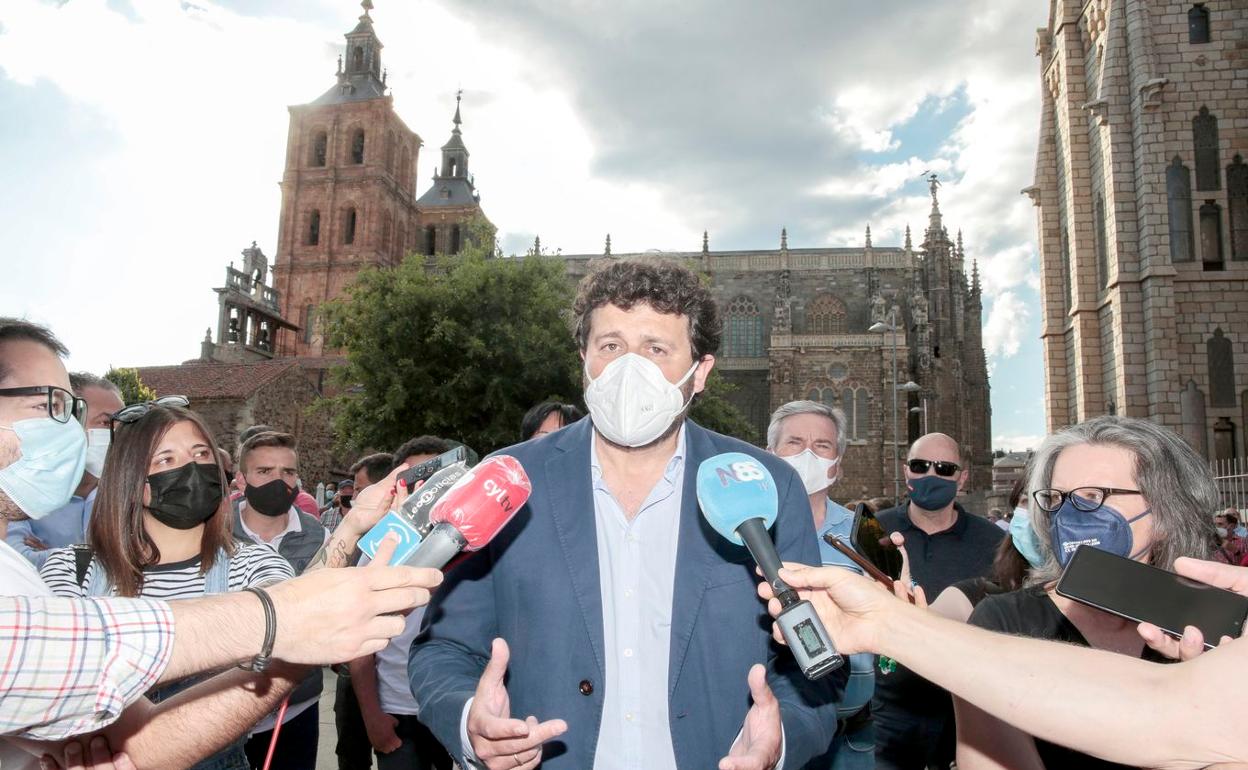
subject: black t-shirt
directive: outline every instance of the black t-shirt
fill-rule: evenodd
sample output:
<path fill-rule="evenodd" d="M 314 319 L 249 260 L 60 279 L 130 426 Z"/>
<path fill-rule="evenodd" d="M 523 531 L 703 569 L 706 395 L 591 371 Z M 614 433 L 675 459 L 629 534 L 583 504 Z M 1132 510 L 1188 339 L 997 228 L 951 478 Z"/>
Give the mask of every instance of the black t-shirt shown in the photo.
<path fill-rule="evenodd" d="M 1034 638 L 1063 642 L 1086 647 L 1091 646 L 1072 622 L 1064 616 L 1052 599 L 1041 588 L 1030 588 L 988 597 L 976 607 L 969 619 L 969 623 L 989 630 Z M 1054 770 L 1120 770 L 1129 766 L 1106 761 L 1036 738 L 1035 742 L 1041 759 L 1046 768 Z M 1172 662 L 1145 646 L 1142 658 L 1154 662 Z"/>
<path fill-rule="evenodd" d="M 998 584 L 984 577 L 976 577 L 956 582 L 950 586 L 965 595 L 973 608 L 978 606 L 986 597 L 1006 593 L 1005 589 L 1001 588 Z"/>
<path fill-rule="evenodd" d="M 903 533 L 913 579 L 923 588 L 929 601 L 933 601 L 943 590 L 958 581 L 973 578 L 982 578 L 990 573 L 996 549 L 1005 533 L 986 519 L 967 512 L 955 502 L 958 517 L 953 526 L 946 530 L 929 535 L 913 525 L 909 517 L 908 502 L 879 513 L 876 518 L 887 533 L 897 531 Z M 881 672 L 876 678 L 875 710 L 898 709 L 912 714 L 951 718 L 952 710 L 951 701 L 946 691 L 913 673 L 898 663 L 890 673 Z"/>

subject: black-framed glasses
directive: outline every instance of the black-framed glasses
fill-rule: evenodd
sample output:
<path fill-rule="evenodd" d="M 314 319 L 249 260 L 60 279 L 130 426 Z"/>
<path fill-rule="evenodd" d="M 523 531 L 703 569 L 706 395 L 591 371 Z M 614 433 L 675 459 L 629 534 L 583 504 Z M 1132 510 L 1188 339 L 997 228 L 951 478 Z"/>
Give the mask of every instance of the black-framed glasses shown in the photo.
<path fill-rule="evenodd" d="M 907 466 L 911 472 L 917 475 L 925 474 L 934 465 L 937 475 L 944 477 L 950 477 L 956 474 L 960 469 L 960 464 L 944 461 L 933 461 L 922 459 L 912 459 L 907 461 Z"/>
<path fill-rule="evenodd" d="M 72 417 L 81 423 L 85 423 L 86 408 L 86 401 L 74 395 L 71 391 L 55 386 L 40 385 L 0 389 L 0 397 L 19 397 L 46 396 L 46 415 L 61 423 L 68 423 Z"/>
<path fill-rule="evenodd" d="M 189 407 L 189 399 L 183 395 L 170 395 L 153 400 L 130 405 L 110 415 L 110 439 L 117 424 L 131 424 L 138 421 L 148 414 L 155 407 Z"/>
<path fill-rule="evenodd" d="M 1108 487 L 1097 487 L 1087 486 L 1065 491 L 1054 489 L 1043 489 L 1033 492 L 1032 496 L 1038 506 L 1043 510 L 1050 513 L 1058 510 L 1068 498 L 1078 511 L 1091 512 L 1100 508 L 1108 497 L 1114 495 L 1139 495 L 1143 493 L 1138 490 L 1123 489 Z"/>

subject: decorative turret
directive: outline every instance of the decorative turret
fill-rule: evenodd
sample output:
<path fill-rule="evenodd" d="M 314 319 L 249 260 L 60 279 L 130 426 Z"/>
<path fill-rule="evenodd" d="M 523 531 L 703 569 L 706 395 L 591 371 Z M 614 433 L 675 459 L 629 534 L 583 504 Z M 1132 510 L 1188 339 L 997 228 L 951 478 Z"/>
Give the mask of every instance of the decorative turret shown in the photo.
<path fill-rule="evenodd" d="M 869 224 L 867 224 L 865 232 L 865 247 L 868 249 L 872 248 L 872 244 L 871 229 Z"/>
<path fill-rule="evenodd" d="M 364 10 L 355 27 L 345 35 L 346 41 L 344 55 L 338 56 L 337 84 L 315 102 L 322 104 L 371 99 L 384 96 L 386 89 L 381 62 L 381 51 L 383 46 L 377 36 L 369 13 L 373 8 L 371 0 L 363 0 L 361 5 Z"/>
<path fill-rule="evenodd" d="M 911 232 L 910 226 L 906 224 L 905 231 L 904 250 L 908 252 L 913 251 Z"/>
<path fill-rule="evenodd" d="M 422 209 L 452 206 L 477 206 L 481 198 L 475 187 L 475 180 L 468 172 L 469 153 L 463 140 L 461 129 L 462 122 L 461 113 L 462 90 L 456 93 L 456 107 L 452 121 L 453 127 L 449 140 L 441 148 L 441 166 L 433 178 L 433 186 L 421 196 L 416 205 Z"/>
<path fill-rule="evenodd" d="M 787 228 L 782 228 L 780 247 L 782 251 L 787 251 L 788 247 L 787 240 Z"/>
<path fill-rule="evenodd" d="M 607 233 L 605 241 L 604 256 L 609 257 L 611 256 L 611 237 L 609 233 Z"/>
<path fill-rule="evenodd" d="M 708 231 L 704 230 L 702 242 L 702 254 L 705 256 L 709 254 L 709 238 Z"/>

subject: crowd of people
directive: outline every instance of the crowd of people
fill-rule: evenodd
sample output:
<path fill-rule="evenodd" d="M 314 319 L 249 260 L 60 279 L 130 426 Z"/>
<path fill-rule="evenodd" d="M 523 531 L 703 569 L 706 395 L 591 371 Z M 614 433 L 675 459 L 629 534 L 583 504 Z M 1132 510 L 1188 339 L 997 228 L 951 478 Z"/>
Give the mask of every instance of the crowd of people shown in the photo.
<path fill-rule="evenodd" d="M 441 572 L 388 565 L 396 543 L 388 537 L 370 562 L 355 543 L 409 493 L 398 475 L 459 445 L 452 437 L 419 435 L 391 451 L 365 453 L 340 477 L 305 489 L 296 439 L 279 425 L 253 425 L 224 447 L 186 398 L 173 394 L 127 406 L 109 380 L 64 369 L 66 351 L 51 331 L 27 321 L 0 317 L 0 654 L 0 768 L 316 768 L 323 665 L 333 665 L 337 765 L 342 770 L 418 768 L 839 769 L 1191 767 L 1248 761 L 1248 740 L 1205 715 L 1236 712 L 1245 641 L 1204 639 L 1194 626 L 1176 637 L 1059 595 L 1054 587 L 1079 547 L 1093 547 L 1248 596 L 1248 539 L 1235 509 L 1222 510 L 1209 468 L 1176 433 L 1145 420 L 1101 416 L 1048 435 L 1010 495 L 1006 516 L 967 509 L 968 468 L 958 437 L 931 432 L 910 444 L 902 466 L 907 498 L 836 501 L 848 439 L 844 413 L 824 403 L 794 400 L 773 412 L 762 449 L 705 429 L 686 416 L 714 366 L 721 332 L 715 304 L 694 273 L 668 262 L 623 260 L 586 277 L 571 312 L 584 367 L 586 417 L 575 405 L 547 401 L 528 410 L 508 453 L 524 467 L 534 490 L 514 520 L 485 548 Z M 846 663 L 825 678 L 807 679 L 762 617 L 781 608 L 747 554 L 706 527 L 692 482 L 702 461 L 725 452 L 750 454 L 775 480 L 779 511 L 771 530 L 787 582 L 813 603 Z M 897 571 L 889 590 L 871 581 L 846 545 Z"/>

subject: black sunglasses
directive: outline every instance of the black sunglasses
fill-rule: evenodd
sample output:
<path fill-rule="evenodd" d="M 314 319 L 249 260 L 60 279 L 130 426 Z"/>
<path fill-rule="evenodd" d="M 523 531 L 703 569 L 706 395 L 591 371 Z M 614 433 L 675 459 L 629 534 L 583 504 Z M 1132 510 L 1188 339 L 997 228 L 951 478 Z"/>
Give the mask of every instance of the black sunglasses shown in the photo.
<path fill-rule="evenodd" d="M 155 407 L 189 407 L 189 399 L 182 395 L 172 395 L 158 398 L 152 401 L 142 402 L 128 406 L 110 415 L 110 439 L 113 434 L 117 424 L 132 424 L 142 419 Z"/>
<path fill-rule="evenodd" d="M 944 461 L 933 461 L 921 459 L 912 459 L 907 462 L 907 466 L 912 473 L 917 474 L 924 474 L 934 465 L 937 475 L 944 477 L 950 477 L 956 474 L 960 470 L 960 466 L 955 463 Z"/>
<path fill-rule="evenodd" d="M 7 388 L 0 389 L 0 397 L 13 397 L 46 396 L 46 414 L 57 422 L 68 423 L 72 417 L 80 422 L 85 422 L 86 409 L 86 401 L 76 396 L 68 390 L 55 386 L 48 386 L 44 385 Z"/>

